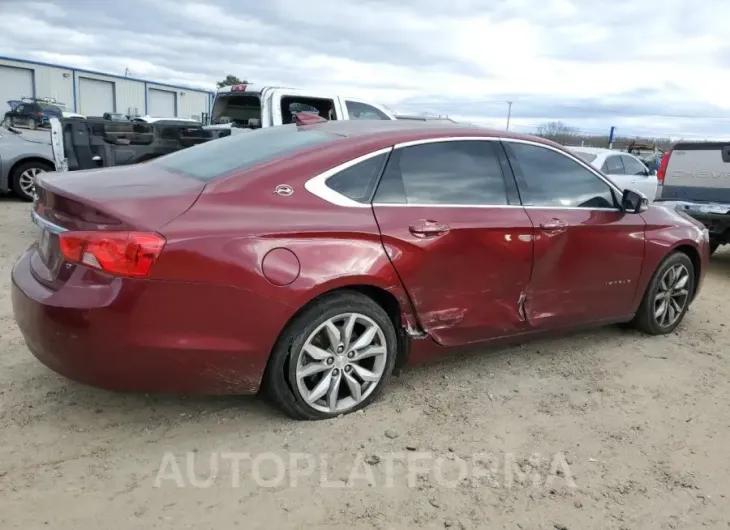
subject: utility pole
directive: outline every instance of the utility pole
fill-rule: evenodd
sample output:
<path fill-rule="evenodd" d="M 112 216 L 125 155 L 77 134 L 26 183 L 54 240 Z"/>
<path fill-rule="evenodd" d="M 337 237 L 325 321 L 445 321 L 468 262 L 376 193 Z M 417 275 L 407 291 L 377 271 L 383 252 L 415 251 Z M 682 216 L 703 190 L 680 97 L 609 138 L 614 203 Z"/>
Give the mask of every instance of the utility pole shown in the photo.
<path fill-rule="evenodd" d="M 511 114 L 511 110 L 513 102 L 511 101 L 507 101 L 508 107 L 507 119 L 506 124 L 506 130 L 510 130 L 509 129 Z"/>

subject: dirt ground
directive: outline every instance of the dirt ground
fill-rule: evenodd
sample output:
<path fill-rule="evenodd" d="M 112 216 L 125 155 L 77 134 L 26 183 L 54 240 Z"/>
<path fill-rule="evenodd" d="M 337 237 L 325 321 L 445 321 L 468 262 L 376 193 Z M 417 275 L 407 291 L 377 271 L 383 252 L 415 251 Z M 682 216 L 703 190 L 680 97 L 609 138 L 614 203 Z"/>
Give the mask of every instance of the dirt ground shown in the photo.
<path fill-rule="evenodd" d="M 393 380 L 381 399 L 363 412 L 327 422 L 293 422 L 256 398 L 194 398 L 115 394 L 69 382 L 49 371 L 30 355 L 13 320 L 9 292 L 11 264 L 35 237 L 27 204 L 0 197 L 0 528 L 146 529 L 151 528 L 285 528 L 622 529 L 730 528 L 730 342 L 728 298 L 730 291 L 730 251 L 720 252 L 712 261 L 702 293 L 676 334 L 654 338 L 614 327 L 482 354 L 456 355 L 441 362 L 408 370 Z"/>

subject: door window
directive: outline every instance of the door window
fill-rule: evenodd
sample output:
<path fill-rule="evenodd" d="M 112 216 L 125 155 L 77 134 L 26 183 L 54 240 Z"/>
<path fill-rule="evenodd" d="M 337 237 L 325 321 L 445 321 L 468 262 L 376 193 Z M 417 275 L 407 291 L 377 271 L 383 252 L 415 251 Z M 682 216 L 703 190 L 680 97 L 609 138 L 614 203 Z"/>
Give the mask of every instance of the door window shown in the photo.
<path fill-rule="evenodd" d="M 450 141 L 418 145 L 395 150 L 391 156 L 382 178 L 373 202 L 380 203 L 439 205 L 507 205 L 507 198 L 504 178 L 499 160 L 494 150 L 494 142 L 486 141 Z"/>
<path fill-rule="evenodd" d="M 626 170 L 626 174 L 631 175 L 639 175 L 646 176 L 648 172 L 647 171 L 643 164 L 633 157 L 628 155 L 621 155 Z"/>
<path fill-rule="evenodd" d="M 345 102 L 351 120 L 389 120 L 390 118 L 384 113 L 375 107 L 364 103 L 349 100 Z"/>
<path fill-rule="evenodd" d="M 504 142 L 505 147 L 509 155 L 518 183 L 522 203 L 527 206 L 601 208 L 617 208 L 616 199 L 610 186 L 602 179 L 568 156 L 548 148 L 535 145 L 512 142 Z"/>
<path fill-rule="evenodd" d="M 23 105 L 21 104 L 15 108 L 15 113 L 20 114 L 22 114 L 24 111 L 25 105 Z"/>
<path fill-rule="evenodd" d="M 363 203 L 369 203 L 373 191 L 388 154 L 381 154 L 368 159 L 341 171 L 327 179 L 326 183 L 328 187 L 352 200 Z"/>
<path fill-rule="evenodd" d="M 604 173 L 611 175 L 626 174 L 625 168 L 620 156 L 609 156 L 604 163 L 605 170 L 603 169 Z"/>

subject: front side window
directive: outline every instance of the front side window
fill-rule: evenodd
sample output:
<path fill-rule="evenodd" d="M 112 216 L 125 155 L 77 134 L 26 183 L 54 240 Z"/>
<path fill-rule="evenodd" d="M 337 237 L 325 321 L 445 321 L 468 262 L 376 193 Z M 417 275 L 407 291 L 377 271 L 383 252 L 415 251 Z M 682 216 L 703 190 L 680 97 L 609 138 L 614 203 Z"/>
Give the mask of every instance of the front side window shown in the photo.
<path fill-rule="evenodd" d="M 352 200 L 363 203 L 369 203 L 373 190 L 388 155 L 384 153 L 370 158 L 341 171 L 327 179 L 326 183 L 328 187 Z"/>
<path fill-rule="evenodd" d="M 504 179 L 499 160 L 494 150 L 494 143 L 489 141 L 448 141 L 411 146 L 395 150 L 391 155 L 377 191 L 374 202 L 385 203 L 431 205 L 507 205 L 507 198 Z"/>
<path fill-rule="evenodd" d="M 604 163 L 602 170 L 607 174 L 613 175 L 617 175 L 626 174 L 624 166 L 620 156 L 609 156 Z"/>
<path fill-rule="evenodd" d="M 390 118 L 384 113 L 375 107 L 364 103 L 348 100 L 346 103 L 348 113 L 351 120 L 389 120 Z"/>
<path fill-rule="evenodd" d="M 643 164 L 633 157 L 628 155 L 621 155 L 626 170 L 626 174 L 631 175 L 647 175 L 647 170 Z"/>
<path fill-rule="evenodd" d="M 525 206 L 602 208 L 616 208 L 616 201 L 610 186 L 596 175 L 568 156 L 549 148 L 535 145 L 512 142 L 504 142 L 517 178 L 521 199 Z"/>
<path fill-rule="evenodd" d="M 338 141 L 343 137 L 320 130 L 309 130 L 291 125 L 254 130 L 243 134 L 232 135 L 185 149 L 154 159 L 150 163 L 172 172 L 207 181 L 234 171 L 242 171 L 312 147 Z"/>

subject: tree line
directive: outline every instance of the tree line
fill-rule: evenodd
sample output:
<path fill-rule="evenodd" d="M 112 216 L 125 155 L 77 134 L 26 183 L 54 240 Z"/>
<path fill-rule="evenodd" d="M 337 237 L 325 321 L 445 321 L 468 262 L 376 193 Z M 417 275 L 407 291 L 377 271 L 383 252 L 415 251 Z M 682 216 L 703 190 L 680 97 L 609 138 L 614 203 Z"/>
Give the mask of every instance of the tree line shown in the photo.
<path fill-rule="evenodd" d="M 568 146 L 602 147 L 605 148 L 609 147 L 609 135 L 595 135 L 585 133 L 560 121 L 552 121 L 541 124 L 537 128 L 536 135 L 556 142 Z M 636 136 L 632 137 L 624 136 L 614 136 L 613 149 L 626 149 L 631 143 L 644 144 L 650 146 L 654 146 L 663 151 L 668 151 L 672 146 L 674 142 L 669 138 L 656 138 Z"/>

